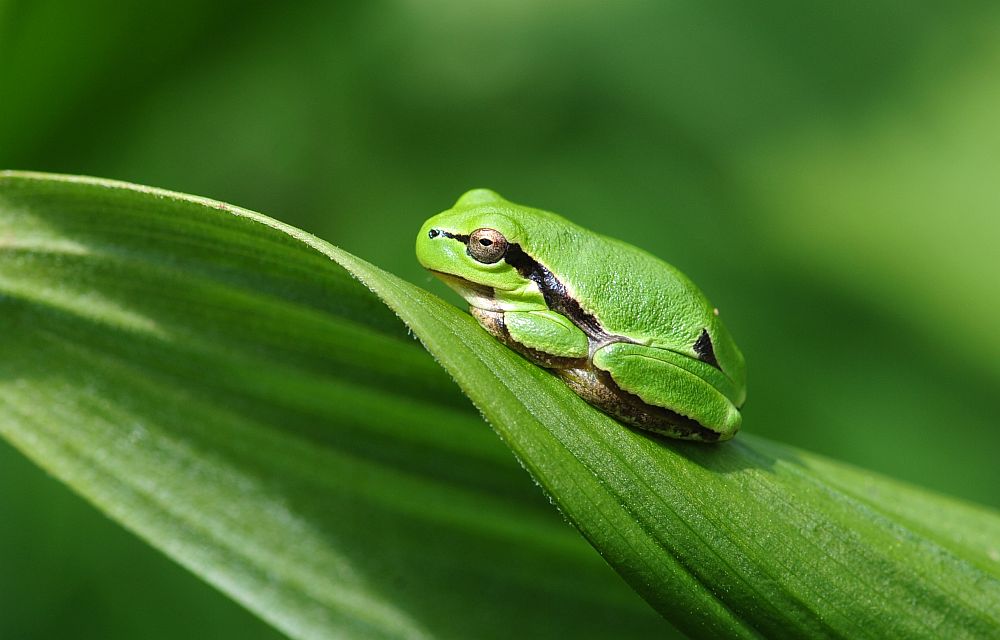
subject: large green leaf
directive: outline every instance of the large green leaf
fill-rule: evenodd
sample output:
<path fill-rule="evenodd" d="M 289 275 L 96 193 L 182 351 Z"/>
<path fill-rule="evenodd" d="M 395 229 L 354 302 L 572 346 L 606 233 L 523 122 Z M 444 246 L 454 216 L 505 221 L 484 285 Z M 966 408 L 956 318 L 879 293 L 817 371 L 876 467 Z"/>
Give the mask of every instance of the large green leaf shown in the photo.
<path fill-rule="evenodd" d="M 464 390 L 561 511 L 650 605 L 693 636 L 973 637 L 1000 633 L 1000 517 L 992 513 L 745 434 L 715 447 L 670 441 L 624 428 L 582 402 L 556 379 L 491 340 L 465 312 L 308 234 L 257 214 L 208 200 L 104 181 L 6 173 L 0 180 L 0 346 L 0 433 L 114 517 L 293 636 L 355 635 L 624 635 L 649 632 L 653 623 L 519 485 L 508 459 L 474 423 L 447 378 L 412 345 L 380 301 L 397 313 Z M 361 280 L 378 298 L 356 285 L 348 273 Z"/>

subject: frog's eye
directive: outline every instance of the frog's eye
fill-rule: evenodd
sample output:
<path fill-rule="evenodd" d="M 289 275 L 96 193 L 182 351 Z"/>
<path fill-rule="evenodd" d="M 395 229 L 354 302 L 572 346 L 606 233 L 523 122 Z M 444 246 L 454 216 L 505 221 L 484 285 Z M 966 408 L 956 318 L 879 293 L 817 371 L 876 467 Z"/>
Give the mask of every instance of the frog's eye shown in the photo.
<path fill-rule="evenodd" d="M 467 250 L 470 256 L 481 263 L 490 264 L 495 263 L 502 259 L 507 251 L 508 243 L 503 234 L 496 230 L 488 228 L 479 228 L 470 234 L 467 245 Z"/>

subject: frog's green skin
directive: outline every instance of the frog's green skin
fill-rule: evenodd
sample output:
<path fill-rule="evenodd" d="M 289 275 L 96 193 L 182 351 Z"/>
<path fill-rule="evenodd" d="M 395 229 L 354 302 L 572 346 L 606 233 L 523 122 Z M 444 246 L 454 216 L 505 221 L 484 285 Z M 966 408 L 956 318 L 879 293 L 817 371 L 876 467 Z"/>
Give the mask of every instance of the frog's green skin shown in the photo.
<path fill-rule="evenodd" d="M 626 423 L 673 437 L 706 441 L 729 440 L 740 429 L 740 410 L 745 398 L 745 370 L 743 357 L 708 300 L 687 277 L 665 262 L 626 243 L 588 231 L 555 214 L 511 203 L 490 190 L 478 189 L 464 194 L 452 208 L 429 219 L 417 234 L 416 253 L 420 262 L 470 302 L 472 315 L 495 337 L 537 364 L 552 369 L 582 398 Z"/>

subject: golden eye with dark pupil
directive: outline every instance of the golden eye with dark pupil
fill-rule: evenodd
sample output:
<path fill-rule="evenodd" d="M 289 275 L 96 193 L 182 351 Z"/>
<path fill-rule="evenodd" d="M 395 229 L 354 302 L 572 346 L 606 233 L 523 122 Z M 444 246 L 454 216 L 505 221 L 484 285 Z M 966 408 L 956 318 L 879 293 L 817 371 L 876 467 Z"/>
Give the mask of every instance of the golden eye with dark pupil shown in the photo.
<path fill-rule="evenodd" d="M 490 264 L 497 262 L 504 257 L 508 246 L 506 238 L 498 231 L 488 228 L 480 228 L 472 232 L 469 237 L 467 248 L 468 254 L 481 263 Z"/>

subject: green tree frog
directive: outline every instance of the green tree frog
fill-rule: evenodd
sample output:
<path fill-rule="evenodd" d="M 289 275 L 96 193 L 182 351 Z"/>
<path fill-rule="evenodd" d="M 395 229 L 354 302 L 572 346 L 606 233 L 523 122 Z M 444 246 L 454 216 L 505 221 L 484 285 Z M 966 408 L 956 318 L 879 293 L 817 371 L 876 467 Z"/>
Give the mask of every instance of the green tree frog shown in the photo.
<path fill-rule="evenodd" d="M 715 442 L 732 438 L 742 424 L 739 409 L 745 400 L 744 358 L 713 307 L 699 289 L 676 268 L 627 243 L 591 232 L 553 213 L 515 204 L 487 189 L 477 189 L 465 193 L 453 207 L 425 221 L 416 240 L 416 254 L 420 263 L 464 297 L 477 321 L 498 340 L 536 364 L 554 371 L 579 397 L 625 423 L 675 438 Z"/>

